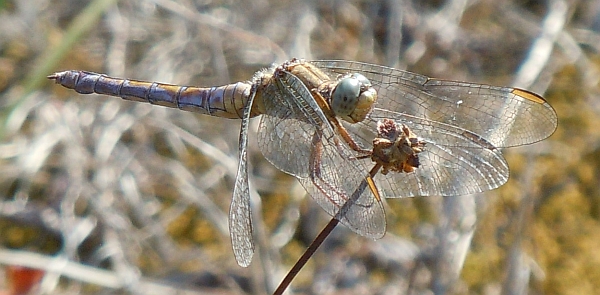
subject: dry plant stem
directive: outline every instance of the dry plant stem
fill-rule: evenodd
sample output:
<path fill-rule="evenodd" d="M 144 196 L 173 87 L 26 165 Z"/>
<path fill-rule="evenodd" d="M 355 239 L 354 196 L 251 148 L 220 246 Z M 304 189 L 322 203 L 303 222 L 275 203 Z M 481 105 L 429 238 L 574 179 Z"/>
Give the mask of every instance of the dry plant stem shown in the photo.
<path fill-rule="evenodd" d="M 303 254 L 298 260 L 292 268 L 287 274 L 273 294 L 276 295 L 281 295 L 287 288 L 291 282 L 316 251 L 327 237 L 337 225 L 340 221 L 333 217 L 331 220 L 313 241 Z"/>
<path fill-rule="evenodd" d="M 313 241 L 284 278 L 273 294 L 274 295 L 281 295 L 287 288 L 291 282 L 312 256 L 337 225 L 347 210 L 348 207 L 354 203 L 354 202 L 368 186 L 376 198 L 380 198 L 377 188 L 374 186 L 373 179 L 382 167 L 381 164 L 375 164 L 375 166 L 370 170 L 369 175 L 362 181 L 360 186 L 355 191 L 348 201 L 342 206 L 336 216 L 332 218 L 328 224 L 323 229 Z"/>

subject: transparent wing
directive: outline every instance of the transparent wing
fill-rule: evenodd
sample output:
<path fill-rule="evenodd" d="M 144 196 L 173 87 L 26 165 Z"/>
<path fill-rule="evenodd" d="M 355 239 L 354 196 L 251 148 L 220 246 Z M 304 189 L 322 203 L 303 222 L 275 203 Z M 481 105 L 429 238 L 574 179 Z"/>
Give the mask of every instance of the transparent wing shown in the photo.
<path fill-rule="evenodd" d="M 461 82 L 432 79 L 426 76 L 377 65 L 350 61 L 316 61 L 312 63 L 333 77 L 337 75 L 358 72 L 367 77 L 378 92 L 378 100 L 375 107 L 386 110 L 403 113 L 429 120 L 455 126 L 461 129 L 468 130 L 486 140 L 496 147 L 509 147 L 533 143 L 546 138 L 553 133 L 557 125 L 557 118 L 554 109 L 541 97 L 533 93 L 520 89 Z"/>
<path fill-rule="evenodd" d="M 497 188 L 508 180 L 509 173 L 508 166 L 499 150 L 491 150 L 483 148 L 459 148 L 427 143 L 424 152 L 419 154 L 420 167 L 409 173 L 389 173 L 385 175 L 377 175 L 375 180 L 383 195 L 388 198 L 394 198 L 418 196 L 456 196 L 477 193 Z"/>
<path fill-rule="evenodd" d="M 308 192 L 326 212 L 335 217 L 355 232 L 363 236 L 375 239 L 381 238 L 385 234 L 386 228 L 385 214 L 381 201 L 373 195 L 379 192 L 372 192 L 367 185 L 368 170 L 360 168 L 358 164 L 364 162 L 360 160 L 349 160 L 345 152 L 341 152 L 334 144 L 325 144 L 319 147 L 317 142 L 314 147 L 316 152 L 310 160 L 313 164 L 313 174 L 308 178 L 299 178 L 300 182 Z M 317 132 L 316 137 L 320 137 Z M 325 143 L 327 141 L 318 141 Z"/>
<path fill-rule="evenodd" d="M 396 112 L 375 108 L 366 121 L 356 124 L 346 124 L 346 129 L 354 135 L 354 139 L 363 144 L 371 142 L 375 134 L 377 122 L 383 119 L 391 119 L 400 124 L 404 124 L 426 143 L 423 151 L 418 154 L 420 166 L 411 173 L 389 173 L 385 175 L 376 175 L 375 180 L 383 195 L 388 198 L 437 195 L 448 196 L 462 195 L 490 190 L 499 187 L 507 181 L 509 176 L 508 166 L 500 151 L 489 142 L 468 130 L 462 129 L 454 126 Z"/>
<path fill-rule="evenodd" d="M 371 191 L 366 185 L 370 163 L 355 159 L 353 154 L 341 141 L 314 100 L 309 91 L 299 79 L 286 72 L 281 72 L 275 83 L 265 89 L 264 98 L 265 113 L 261 119 L 258 142 L 265 157 L 280 170 L 296 176 L 307 191 L 328 214 L 337 218 L 344 224 L 360 235 L 373 238 L 381 238 L 385 232 L 385 214 L 380 200 L 376 199 Z"/>
<path fill-rule="evenodd" d="M 229 227 L 233 250 L 237 263 L 243 267 L 247 267 L 251 262 L 254 252 L 255 247 L 253 237 L 253 229 L 251 215 L 250 201 L 248 179 L 247 156 L 247 150 L 248 128 L 251 108 L 255 94 L 254 92 L 249 98 L 248 107 L 245 108 L 242 120 L 239 142 L 239 152 L 240 156 L 233 195 L 229 213 Z"/>

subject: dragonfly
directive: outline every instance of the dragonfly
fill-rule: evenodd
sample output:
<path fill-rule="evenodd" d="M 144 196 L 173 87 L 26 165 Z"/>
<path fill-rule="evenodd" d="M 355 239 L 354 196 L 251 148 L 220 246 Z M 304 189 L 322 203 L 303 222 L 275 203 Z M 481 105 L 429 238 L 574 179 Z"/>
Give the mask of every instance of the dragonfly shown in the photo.
<path fill-rule="evenodd" d="M 261 116 L 257 137 L 260 149 L 267 160 L 280 170 L 296 177 L 312 198 L 330 215 L 359 235 L 374 239 L 382 238 L 386 231 L 386 222 L 382 199 L 421 196 L 455 196 L 477 193 L 497 188 L 508 180 L 510 168 L 499 149 L 535 143 L 549 137 L 557 127 L 557 114 L 543 97 L 523 89 L 437 79 L 403 70 L 357 61 L 331 60 L 306 61 L 301 59 L 293 59 L 256 72 L 251 79 L 223 86 L 207 87 L 183 86 L 110 77 L 102 74 L 75 70 L 58 72 L 47 77 L 59 84 L 83 94 L 96 93 L 214 116 L 242 120 L 239 141 L 239 164 L 229 214 L 229 226 L 233 251 L 238 264 L 245 267 L 250 264 L 254 252 L 247 166 L 247 144 L 250 117 Z"/>

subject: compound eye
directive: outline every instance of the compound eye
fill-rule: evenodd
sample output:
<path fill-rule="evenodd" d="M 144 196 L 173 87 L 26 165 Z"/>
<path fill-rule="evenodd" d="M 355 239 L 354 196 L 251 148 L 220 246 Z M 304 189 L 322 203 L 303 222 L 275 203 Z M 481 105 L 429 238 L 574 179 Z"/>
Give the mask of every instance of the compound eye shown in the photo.
<path fill-rule="evenodd" d="M 331 107 L 336 116 L 349 116 L 355 109 L 358 103 L 361 88 L 361 84 L 358 77 L 357 79 L 354 75 L 343 79 L 339 81 L 332 94 Z M 357 74 L 364 78 L 366 80 L 364 76 Z"/>
<path fill-rule="evenodd" d="M 351 77 L 356 79 L 360 84 L 363 87 L 367 87 L 367 88 L 372 86 L 370 81 L 363 75 L 358 73 L 353 73 Z"/>

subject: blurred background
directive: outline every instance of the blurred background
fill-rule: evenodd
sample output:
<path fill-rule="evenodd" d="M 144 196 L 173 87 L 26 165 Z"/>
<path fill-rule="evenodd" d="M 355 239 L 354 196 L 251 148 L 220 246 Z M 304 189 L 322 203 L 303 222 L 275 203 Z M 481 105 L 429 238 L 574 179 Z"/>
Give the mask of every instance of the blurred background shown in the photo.
<path fill-rule="evenodd" d="M 187 85 L 212 86 L 249 79 L 255 71 L 293 57 L 309 59 L 347 59 L 387 65 L 439 78 L 521 87 L 542 94 L 557 111 L 560 126 L 553 136 L 541 143 L 505 150 L 512 177 L 502 188 L 476 196 L 392 199 L 387 201 L 388 235 L 379 241 L 368 240 L 339 225 L 291 285 L 288 294 L 592 294 L 600 289 L 600 74 L 600 2 L 583 0 L 515 1 L 470 0 L 310 1 L 228 1 L 0 0 L 0 138 L 0 288 L 6 294 L 269 294 L 330 218 L 305 192 L 293 177 L 281 173 L 264 160 L 254 137 L 259 120 L 252 120 L 249 156 L 257 252 L 250 268 L 237 266 L 230 245 L 227 217 L 236 172 L 239 120 L 220 119 L 97 95 L 83 96 L 53 84 L 45 77 L 58 70 L 77 69 L 100 72 L 114 76 Z"/>

